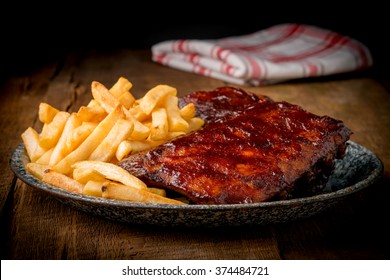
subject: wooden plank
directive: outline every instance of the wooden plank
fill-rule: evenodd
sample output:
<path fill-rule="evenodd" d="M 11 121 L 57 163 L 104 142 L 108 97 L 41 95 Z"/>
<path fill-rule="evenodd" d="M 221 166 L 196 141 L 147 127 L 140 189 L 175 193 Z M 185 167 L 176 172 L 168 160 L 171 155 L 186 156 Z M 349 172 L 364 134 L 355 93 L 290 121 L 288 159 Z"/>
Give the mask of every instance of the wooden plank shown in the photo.
<path fill-rule="evenodd" d="M 63 205 L 51 197 L 19 182 L 16 187 L 14 206 L 15 213 L 12 220 L 13 233 L 7 248 L 11 259 L 157 259 L 278 259 L 277 243 L 270 229 L 265 227 L 244 229 L 240 228 L 224 229 L 155 227 L 123 224 L 88 215 Z"/>
<path fill-rule="evenodd" d="M 0 89 L 2 102 L 0 102 L 0 130 L 2 134 L 0 148 L 0 166 L 3 167 L 0 176 L 0 209 L 3 209 L 4 204 L 10 190 L 14 176 L 8 167 L 8 163 L 12 152 L 16 145 L 21 142 L 21 133 L 29 126 L 35 126 L 37 122 L 37 118 L 38 106 L 50 82 L 50 78 L 53 74 L 55 70 L 56 65 L 49 65 L 44 68 L 38 69 L 29 76 L 19 76 L 9 80 L 0 85 Z"/>
<path fill-rule="evenodd" d="M 386 199 L 390 196 L 389 180 L 386 179 L 387 183 L 383 181 L 374 187 L 350 197 L 338 205 L 314 217 L 307 219 L 284 224 L 275 225 L 275 233 L 279 246 L 281 258 L 286 259 L 319 259 L 324 260 L 333 259 L 337 260 L 344 259 L 377 260 L 390 258 L 390 244 L 387 240 L 390 233 L 390 230 L 384 222 L 390 209 Z"/>

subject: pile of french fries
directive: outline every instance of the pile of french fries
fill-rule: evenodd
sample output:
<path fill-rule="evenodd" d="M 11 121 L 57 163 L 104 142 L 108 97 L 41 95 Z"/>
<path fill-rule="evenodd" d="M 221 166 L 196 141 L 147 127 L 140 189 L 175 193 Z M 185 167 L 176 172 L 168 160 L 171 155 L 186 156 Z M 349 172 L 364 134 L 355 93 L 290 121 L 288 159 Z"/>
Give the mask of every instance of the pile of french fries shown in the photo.
<path fill-rule="evenodd" d="M 202 127 L 205 121 L 195 116 L 195 106 L 191 103 L 182 108 L 178 106 L 177 90 L 167 85 L 159 85 L 149 90 L 141 99 L 135 99 L 130 90 L 133 84 L 125 78 L 120 77 L 116 83 L 109 89 L 99 82 L 93 81 L 91 85 L 92 98 L 86 106 L 81 106 L 77 112 L 70 112 L 61 111 L 46 103 L 40 103 L 39 108 L 39 120 L 44 124 L 40 133 L 30 127 L 25 130 L 21 136 L 30 160 L 26 167 L 29 172 L 44 182 L 68 191 L 106 198 L 148 203 L 179 204 L 184 202 L 166 197 L 166 192 L 162 189 L 150 188 L 142 181 L 125 170 L 114 164 L 130 155 L 153 148 L 179 136 L 185 135 Z"/>

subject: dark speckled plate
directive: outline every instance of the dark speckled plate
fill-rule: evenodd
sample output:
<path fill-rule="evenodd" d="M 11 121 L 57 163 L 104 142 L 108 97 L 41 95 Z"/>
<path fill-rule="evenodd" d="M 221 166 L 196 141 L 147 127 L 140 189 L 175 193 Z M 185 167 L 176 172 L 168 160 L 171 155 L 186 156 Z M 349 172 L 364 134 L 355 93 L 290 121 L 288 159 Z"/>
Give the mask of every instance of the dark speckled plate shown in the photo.
<path fill-rule="evenodd" d="M 12 155 L 10 162 L 11 168 L 18 178 L 27 184 L 51 195 L 63 203 L 82 211 L 116 221 L 132 223 L 171 226 L 206 226 L 210 227 L 223 226 L 255 225 L 285 222 L 312 216 L 332 206 L 337 202 L 352 194 L 368 187 L 381 177 L 383 170 L 383 164 L 371 151 L 355 143 L 349 141 L 345 158 L 337 162 L 335 170 L 326 187 L 323 194 L 309 197 L 279 201 L 249 204 L 225 205 L 169 205 L 136 203 L 107 199 L 72 193 L 43 183 L 26 171 L 25 166 L 28 161 L 23 144 L 18 145 Z"/>

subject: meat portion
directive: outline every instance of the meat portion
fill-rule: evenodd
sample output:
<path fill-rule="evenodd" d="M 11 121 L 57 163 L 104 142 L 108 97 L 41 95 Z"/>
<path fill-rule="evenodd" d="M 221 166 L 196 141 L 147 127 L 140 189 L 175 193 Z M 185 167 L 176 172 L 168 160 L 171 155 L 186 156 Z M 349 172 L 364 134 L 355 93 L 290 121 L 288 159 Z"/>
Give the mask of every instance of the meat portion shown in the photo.
<path fill-rule="evenodd" d="M 264 96 L 259 96 L 241 89 L 232 87 L 221 87 L 211 91 L 198 91 L 189 94 L 180 99 L 179 106 L 182 107 L 186 104 L 193 103 L 196 105 L 197 116 L 209 123 L 218 121 L 222 121 L 228 117 L 236 115 L 245 110 L 249 107 L 256 103 L 272 102 L 271 98 Z"/>
<path fill-rule="evenodd" d="M 333 168 L 334 159 L 343 155 L 345 144 L 352 132 L 340 121 L 326 116 L 318 116 L 304 110 L 300 107 L 286 102 L 273 102 L 268 98 L 257 98 L 240 90 L 229 88 L 222 88 L 215 91 L 195 93 L 183 98 L 184 102 L 194 102 L 201 115 L 208 121 L 204 128 L 191 134 L 174 140 L 145 153 L 134 155 L 118 163 L 121 167 L 144 180 L 147 184 L 171 189 L 184 195 L 196 204 L 229 204 L 261 202 L 276 199 L 284 199 L 294 193 L 304 194 L 314 191 L 325 183 Z"/>

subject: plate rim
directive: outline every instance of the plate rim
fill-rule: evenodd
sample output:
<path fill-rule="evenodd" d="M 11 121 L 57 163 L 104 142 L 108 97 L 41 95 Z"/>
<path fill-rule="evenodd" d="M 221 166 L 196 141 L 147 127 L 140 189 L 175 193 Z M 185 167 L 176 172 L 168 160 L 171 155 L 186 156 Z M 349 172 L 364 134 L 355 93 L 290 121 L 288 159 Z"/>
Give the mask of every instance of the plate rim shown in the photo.
<path fill-rule="evenodd" d="M 346 143 L 361 149 L 366 153 L 370 155 L 375 162 L 377 168 L 373 169 L 366 178 L 342 189 L 326 193 L 306 197 L 283 200 L 243 204 L 202 205 L 198 204 L 157 204 L 125 201 L 96 197 L 70 192 L 43 182 L 28 172 L 25 167 L 25 163 L 28 159 L 24 147 L 24 143 L 19 143 L 13 151 L 9 163 L 11 169 L 18 179 L 28 185 L 62 199 L 71 199 L 80 202 L 95 204 L 98 206 L 141 209 L 161 209 L 170 210 L 193 211 L 195 210 L 200 211 L 204 210 L 211 211 L 241 209 L 268 208 L 292 206 L 307 204 L 341 198 L 366 188 L 374 183 L 381 178 L 384 171 L 384 167 L 383 163 L 377 155 L 366 147 L 350 140 Z M 18 167 L 21 162 L 23 167 L 20 171 Z M 372 182 L 369 184 L 363 184 L 367 181 Z"/>

